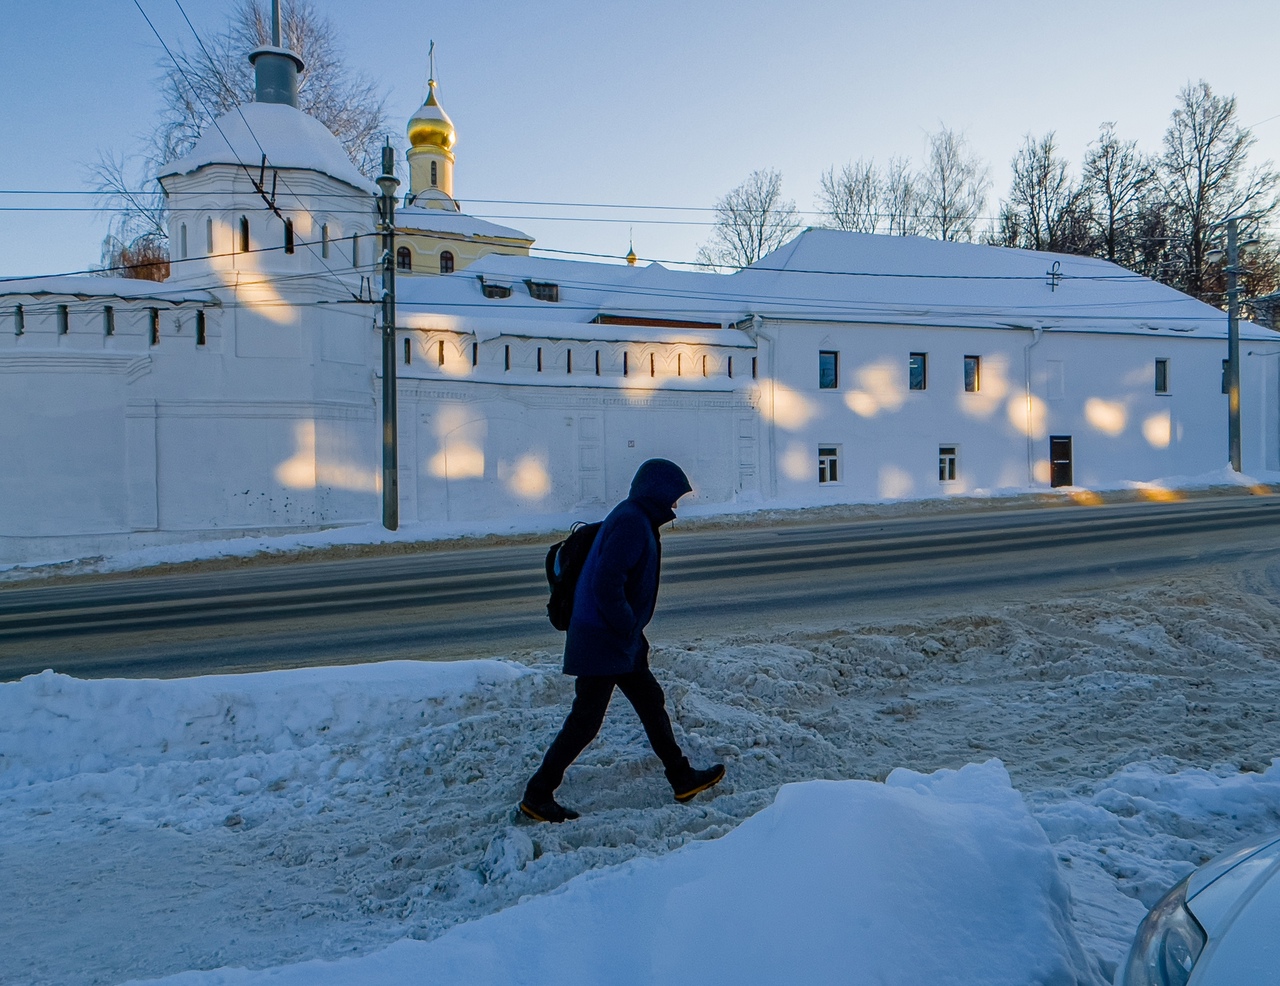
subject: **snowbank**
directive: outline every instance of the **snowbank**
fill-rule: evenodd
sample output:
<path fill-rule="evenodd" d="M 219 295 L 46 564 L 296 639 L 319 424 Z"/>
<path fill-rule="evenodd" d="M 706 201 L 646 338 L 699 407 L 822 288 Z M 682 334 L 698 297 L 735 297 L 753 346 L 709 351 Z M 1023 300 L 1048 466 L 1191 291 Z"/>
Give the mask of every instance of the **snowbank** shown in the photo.
<path fill-rule="evenodd" d="M 1068 896 L 1047 841 L 997 761 L 927 776 L 900 769 L 882 785 L 864 781 L 814 782 L 785 786 L 772 805 L 718 841 L 695 844 L 661 859 L 641 859 L 578 877 L 557 894 L 537 898 L 455 929 L 431 943 L 407 941 L 362 958 L 259 971 L 233 970 L 181 974 L 162 981 L 171 986 L 357 986 L 388 983 L 559 983 L 589 986 L 675 982 L 761 984 L 850 981 L 889 984 L 1064 984 L 1093 981 L 1083 952 L 1070 927 Z"/>

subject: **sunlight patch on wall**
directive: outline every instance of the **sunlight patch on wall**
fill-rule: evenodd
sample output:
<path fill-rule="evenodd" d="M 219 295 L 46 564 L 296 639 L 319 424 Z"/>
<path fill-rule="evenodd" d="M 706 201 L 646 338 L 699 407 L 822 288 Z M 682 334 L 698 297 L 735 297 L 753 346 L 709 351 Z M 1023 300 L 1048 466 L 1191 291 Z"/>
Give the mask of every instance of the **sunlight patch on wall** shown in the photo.
<path fill-rule="evenodd" d="M 1052 475 L 1051 464 L 1047 459 L 1040 459 L 1035 462 L 1033 468 L 1033 474 L 1034 480 L 1038 483 L 1047 484 L 1051 482 Z"/>
<path fill-rule="evenodd" d="M 447 443 L 440 450 L 428 460 L 428 472 L 436 478 L 456 480 L 483 478 L 485 469 L 485 458 L 483 448 L 465 440 L 456 439 Z"/>
<path fill-rule="evenodd" d="M 1122 402 L 1107 401 L 1096 397 L 1087 400 L 1084 408 L 1086 419 L 1094 428 L 1111 437 L 1116 437 L 1123 432 L 1127 423 L 1127 409 Z"/>
<path fill-rule="evenodd" d="M 316 441 L 316 429 L 314 420 L 298 421 L 294 427 L 294 433 L 296 448 L 294 455 L 280 464 L 275 471 L 276 480 L 284 486 L 295 489 L 314 489 L 316 485 L 316 463 L 315 459 Z"/>
<path fill-rule="evenodd" d="M 1148 443 L 1155 448 L 1166 448 L 1170 445 L 1172 434 L 1171 420 L 1168 410 L 1153 414 L 1144 420 L 1142 428 L 1143 434 Z"/>
<path fill-rule="evenodd" d="M 850 390 L 845 397 L 846 405 L 855 413 L 863 417 L 873 417 L 883 411 L 896 411 L 904 404 L 906 392 L 903 383 L 904 368 L 887 361 L 861 367 L 855 375 L 856 389 Z"/>
<path fill-rule="evenodd" d="M 1018 432 L 1034 439 L 1044 438 L 1047 433 L 1046 419 L 1047 409 L 1045 402 L 1033 394 L 1029 402 L 1024 394 L 1020 394 L 1010 398 L 1006 408 L 1009 422 Z"/>
<path fill-rule="evenodd" d="M 773 393 L 771 420 L 781 428 L 792 431 L 801 429 L 815 417 L 817 412 L 812 402 L 795 390 L 774 380 L 770 389 Z"/>
<path fill-rule="evenodd" d="M 780 461 L 781 470 L 786 477 L 794 481 L 804 481 L 812 479 L 816 474 L 817 464 L 816 459 L 810 453 L 808 447 L 798 442 L 792 442 L 781 456 Z"/>
<path fill-rule="evenodd" d="M 890 464 L 881 467 L 879 474 L 879 495 L 886 498 L 894 499 L 908 496 L 914 490 L 914 481 L 908 472 L 894 465 Z"/>
<path fill-rule="evenodd" d="M 957 401 L 958 409 L 968 417 L 980 420 L 988 420 L 995 414 L 1011 391 L 1011 386 L 1008 379 L 1006 361 L 997 357 L 983 358 L 981 367 L 979 392 L 973 393 L 960 392 Z"/>
<path fill-rule="evenodd" d="M 551 478 L 544 462 L 537 456 L 530 454 L 520 457 L 513 465 L 499 463 L 498 471 L 499 477 L 506 485 L 510 491 L 523 498 L 539 500 L 545 498 L 551 489 Z"/>

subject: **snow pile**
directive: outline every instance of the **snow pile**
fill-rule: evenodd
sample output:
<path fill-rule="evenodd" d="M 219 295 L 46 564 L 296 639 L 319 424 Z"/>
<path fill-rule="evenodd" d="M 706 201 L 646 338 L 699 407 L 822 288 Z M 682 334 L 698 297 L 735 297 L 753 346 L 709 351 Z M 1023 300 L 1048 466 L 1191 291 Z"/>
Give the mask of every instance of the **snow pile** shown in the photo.
<path fill-rule="evenodd" d="M 535 898 L 476 922 L 460 926 L 431 943 L 404 942 L 374 955 L 332 963 L 310 962 L 256 973 L 238 970 L 183 974 L 164 981 L 174 986 L 360 986 L 364 984 L 492 983 L 643 984 L 658 982 L 744 983 L 867 981 L 888 984 L 1003 984 L 1096 982 L 1069 925 L 1069 901 L 1048 843 L 997 761 L 929 775 L 896 770 L 883 785 L 863 781 L 819 782 L 785 786 L 772 805 L 718 841 L 697 844 L 660 859 L 642 859 L 578 877 L 557 894 Z"/>

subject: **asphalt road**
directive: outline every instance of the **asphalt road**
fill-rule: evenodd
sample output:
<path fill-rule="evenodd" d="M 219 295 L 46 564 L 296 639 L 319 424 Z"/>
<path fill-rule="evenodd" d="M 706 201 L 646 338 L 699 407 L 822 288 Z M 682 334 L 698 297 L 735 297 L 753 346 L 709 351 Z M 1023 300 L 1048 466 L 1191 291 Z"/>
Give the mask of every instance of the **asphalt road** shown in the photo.
<path fill-rule="evenodd" d="M 1280 556 L 1280 498 L 1225 497 L 1181 502 L 991 511 L 805 526 L 670 532 L 664 536 L 663 589 L 651 640 L 730 635 L 772 627 L 951 612 L 1139 582 L 1208 567 L 1272 564 Z M 0 590 L 0 681 L 50 668 L 83 677 L 163 677 L 403 658 L 444 659 L 499 655 L 526 649 L 557 649 L 563 639 L 545 620 L 544 546 L 517 546 L 255 567 L 191 574 L 83 580 Z"/>

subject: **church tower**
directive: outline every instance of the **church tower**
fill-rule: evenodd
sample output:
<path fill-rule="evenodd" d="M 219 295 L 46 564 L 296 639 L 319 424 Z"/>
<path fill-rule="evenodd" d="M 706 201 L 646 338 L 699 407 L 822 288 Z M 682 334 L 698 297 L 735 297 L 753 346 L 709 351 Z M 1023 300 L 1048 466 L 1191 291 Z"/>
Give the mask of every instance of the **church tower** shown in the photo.
<path fill-rule="evenodd" d="M 453 172 L 455 157 L 453 149 L 456 143 L 456 131 L 452 122 L 439 103 L 436 92 L 437 85 L 433 71 L 428 83 L 428 94 L 424 103 L 408 122 L 407 135 L 411 146 L 407 154 L 410 170 L 409 205 L 458 211 L 457 203 L 453 198 Z"/>

